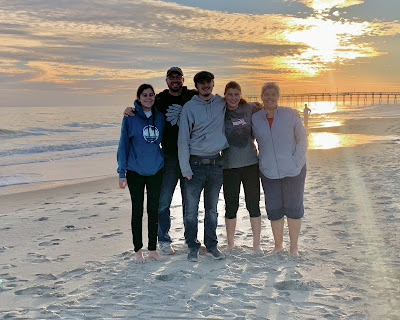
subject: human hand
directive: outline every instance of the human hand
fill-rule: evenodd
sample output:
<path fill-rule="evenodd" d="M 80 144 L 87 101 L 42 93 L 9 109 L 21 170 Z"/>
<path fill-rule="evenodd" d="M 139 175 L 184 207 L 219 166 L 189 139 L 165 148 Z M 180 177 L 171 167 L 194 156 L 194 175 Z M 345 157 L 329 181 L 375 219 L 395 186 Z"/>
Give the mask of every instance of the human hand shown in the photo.
<path fill-rule="evenodd" d="M 124 111 L 124 116 L 134 116 L 134 114 L 135 108 L 133 107 L 127 107 Z"/>
<path fill-rule="evenodd" d="M 262 104 L 259 102 L 250 102 L 250 104 L 252 104 L 255 108 L 260 109 L 262 108 Z"/>
<path fill-rule="evenodd" d="M 121 189 L 125 189 L 126 185 L 127 185 L 127 181 L 126 178 L 119 178 L 119 186 Z"/>
<path fill-rule="evenodd" d="M 187 180 L 191 180 L 192 178 L 192 176 L 186 176 L 186 178 Z"/>

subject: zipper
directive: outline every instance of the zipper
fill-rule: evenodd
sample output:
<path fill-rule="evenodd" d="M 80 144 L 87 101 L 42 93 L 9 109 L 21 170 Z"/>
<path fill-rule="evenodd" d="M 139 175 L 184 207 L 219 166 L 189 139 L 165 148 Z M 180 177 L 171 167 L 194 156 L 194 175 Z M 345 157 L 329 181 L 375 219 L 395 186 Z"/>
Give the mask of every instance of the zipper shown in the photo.
<path fill-rule="evenodd" d="M 270 128 L 271 138 L 273 147 L 274 155 L 274 156 L 276 163 L 279 179 L 281 179 L 280 171 L 279 169 L 278 162 L 276 157 L 276 153 L 274 141 L 272 133 L 272 128 L 273 124 L 275 121 L 275 119 L 274 120 Z M 268 119 L 267 120 L 267 124 L 269 128 L 269 126 Z M 274 119 L 275 117 L 275 116 L 274 114 Z"/>

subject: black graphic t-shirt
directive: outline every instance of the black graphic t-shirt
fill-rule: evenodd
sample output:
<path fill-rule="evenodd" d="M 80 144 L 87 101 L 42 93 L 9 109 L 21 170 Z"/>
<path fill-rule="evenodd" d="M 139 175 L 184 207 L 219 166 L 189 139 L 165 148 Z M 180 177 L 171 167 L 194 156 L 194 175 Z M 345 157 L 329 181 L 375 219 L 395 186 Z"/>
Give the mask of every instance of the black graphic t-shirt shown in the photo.
<path fill-rule="evenodd" d="M 157 95 L 155 104 L 158 110 L 165 116 L 169 106 L 176 104 L 183 106 L 186 102 L 190 100 L 198 92 L 195 90 L 190 90 L 183 86 L 182 94 L 178 96 L 174 96 L 169 93 L 167 89 Z M 178 150 L 177 146 L 178 134 L 179 129 L 178 125 L 172 125 L 166 120 L 166 124 L 162 142 L 163 153 L 178 158 Z"/>

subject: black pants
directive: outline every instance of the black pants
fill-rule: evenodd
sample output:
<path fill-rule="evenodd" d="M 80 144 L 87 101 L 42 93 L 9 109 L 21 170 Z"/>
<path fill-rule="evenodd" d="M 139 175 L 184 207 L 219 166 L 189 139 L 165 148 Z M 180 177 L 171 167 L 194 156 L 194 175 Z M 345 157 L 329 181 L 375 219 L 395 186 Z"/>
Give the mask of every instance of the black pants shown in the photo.
<path fill-rule="evenodd" d="M 260 199 L 260 184 L 258 164 L 239 168 L 227 169 L 223 169 L 223 187 L 225 203 L 225 211 L 226 209 L 225 217 L 229 219 L 233 219 L 236 218 L 239 205 L 240 184 L 243 183 L 243 185 L 245 196 L 246 207 L 251 217 L 257 217 L 261 216 L 259 203 Z"/>
<path fill-rule="evenodd" d="M 163 174 L 163 170 L 159 170 L 155 175 L 149 176 L 144 176 L 132 171 L 127 171 L 126 177 L 131 197 L 132 207 L 132 212 L 131 227 L 133 239 L 133 243 L 135 252 L 139 251 L 143 247 L 142 236 L 142 222 L 143 214 L 144 192 L 144 188 L 146 185 L 147 197 L 148 231 L 148 250 L 152 251 L 156 250 L 158 223 L 158 210 L 160 193 Z"/>

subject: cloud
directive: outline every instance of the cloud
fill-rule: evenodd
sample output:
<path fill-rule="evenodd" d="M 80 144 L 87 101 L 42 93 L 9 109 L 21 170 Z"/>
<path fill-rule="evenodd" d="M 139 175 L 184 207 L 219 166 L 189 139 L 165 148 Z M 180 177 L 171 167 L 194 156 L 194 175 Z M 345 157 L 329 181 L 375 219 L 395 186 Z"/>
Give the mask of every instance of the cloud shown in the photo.
<path fill-rule="evenodd" d="M 314 10 L 319 12 L 328 11 L 332 9 L 333 8 L 343 8 L 361 4 L 365 3 L 364 2 L 363 0 L 290 0 L 297 2 L 302 3 L 308 7 L 312 8 Z"/>
<path fill-rule="evenodd" d="M 370 58 L 385 54 L 375 46 L 372 37 L 388 37 L 400 34 L 400 25 L 396 22 L 384 22 L 350 21 L 333 15 L 332 19 L 327 15 L 301 18 L 282 14 L 267 14 L 259 15 L 206 10 L 153 0 L 112 0 L 108 1 L 94 0 L 60 0 L 56 2 L 41 0 L 12 0 L 4 3 L 0 9 L 0 31 L 0 71 L 14 81 L 23 81 L 30 86 L 35 82 L 45 84 L 49 82 L 72 92 L 79 91 L 105 92 L 101 86 L 107 85 L 105 91 L 112 92 L 114 82 L 116 92 L 129 84 L 147 81 L 164 86 L 165 69 L 174 65 L 182 66 L 188 78 L 198 70 L 207 68 L 220 75 L 222 81 L 233 76 L 257 83 L 262 79 L 272 77 L 285 80 L 313 77 L 353 60 L 361 58 Z M 301 2 L 318 11 L 360 4 L 361 0 L 333 0 L 329 1 L 305 0 Z"/>

